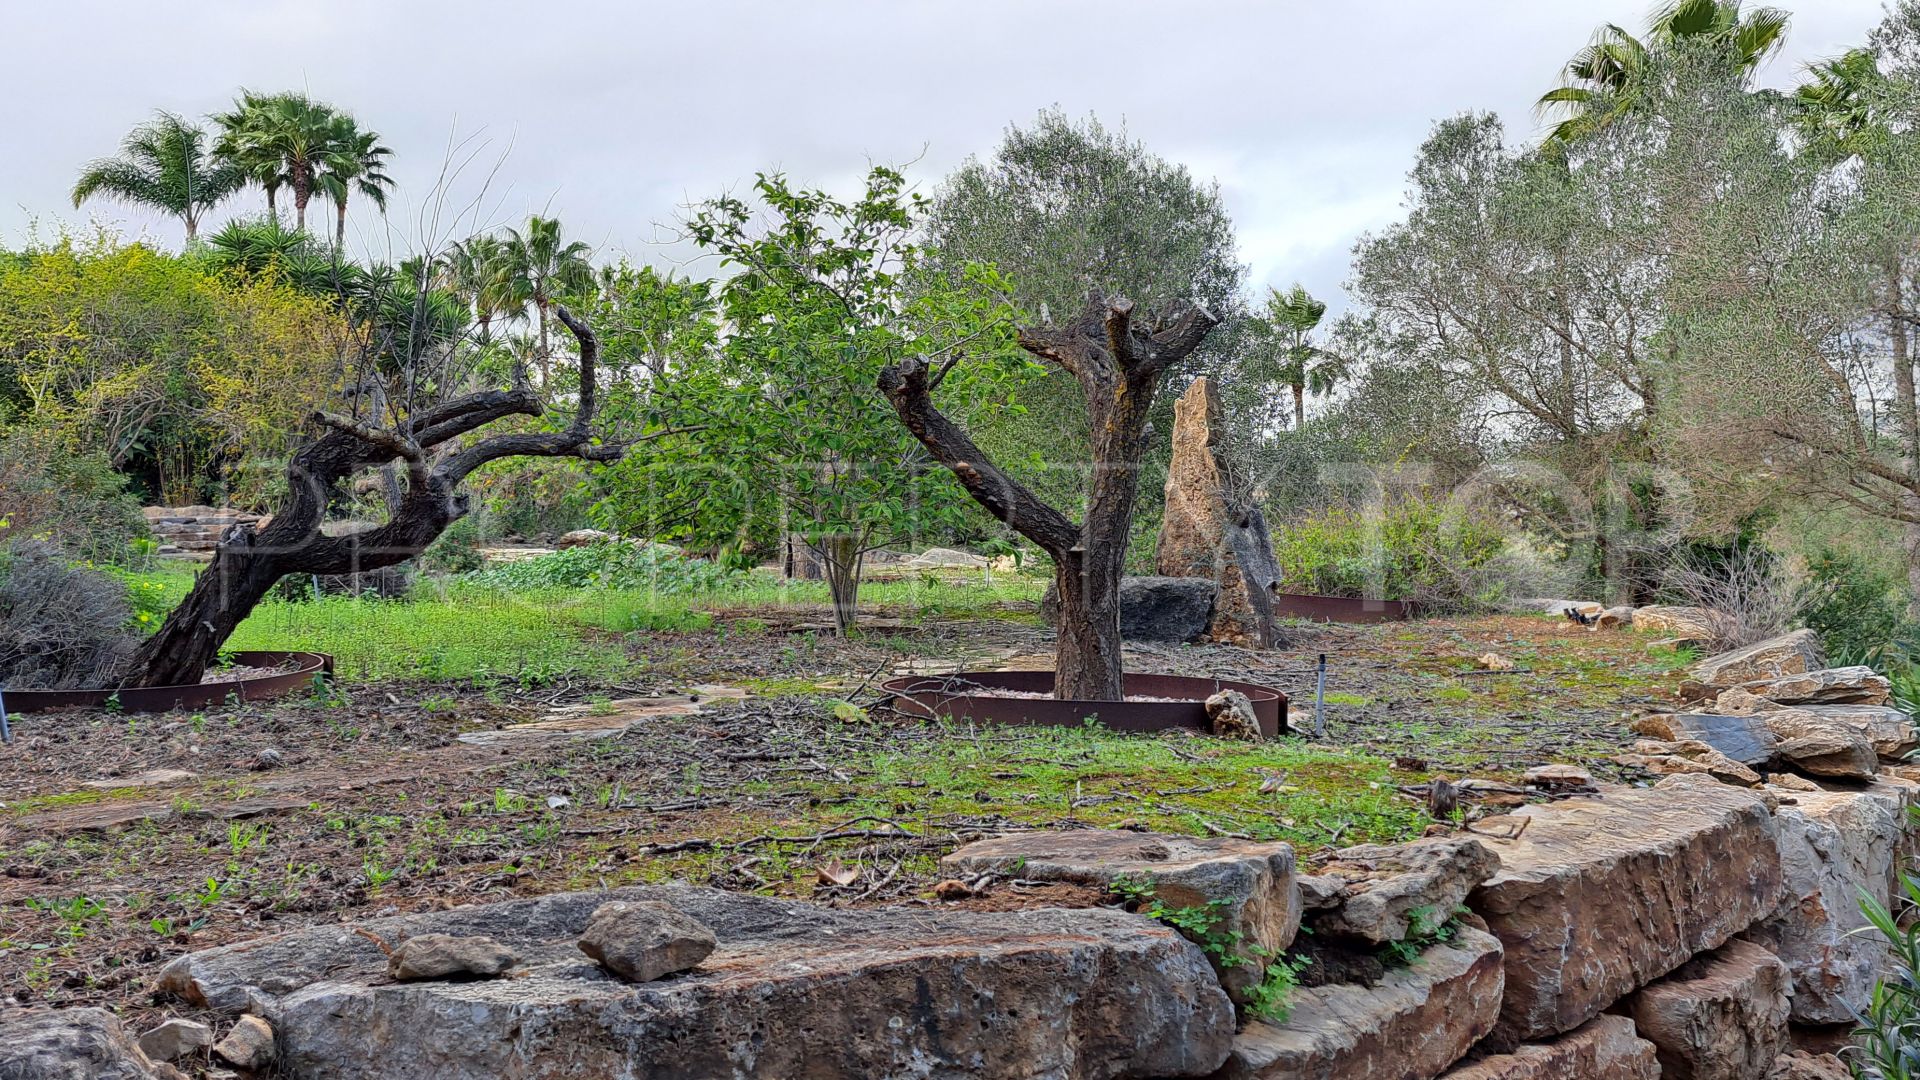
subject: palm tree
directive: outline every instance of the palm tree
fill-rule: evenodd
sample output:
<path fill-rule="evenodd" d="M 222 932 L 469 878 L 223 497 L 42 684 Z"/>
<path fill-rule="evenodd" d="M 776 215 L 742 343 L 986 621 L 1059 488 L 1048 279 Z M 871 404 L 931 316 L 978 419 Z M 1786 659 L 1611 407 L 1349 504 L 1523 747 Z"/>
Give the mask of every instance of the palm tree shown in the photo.
<path fill-rule="evenodd" d="M 246 179 L 240 171 L 210 156 L 206 131 L 173 113 L 158 112 L 153 119 L 136 127 L 123 139 L 119 156 L 92 161 L 84 167 L 71 193 L 75 208 L 98 193 L 123 201 L 160 210 L 183 220 L 187 241 L 194 241 L 202 215 L 240 188 Z"/>
<path fill-rule="evenodd" d="M 479 340 L 483 345 L 491 340 L 491 324 L 506 308 L 503 286 L 504 241 L 492 235 L 478 234 L 454 245 L 440 260 L 438 276 L 439 284 L 466 302 L 471 309 L 479 331 Z"/>
<path fill-rule="evenodd" d="M 1564 144 L 1601 130 L 1644 105 L 1654 52 L 1685 42 L 1708 43 L 1724 47 L 1738 71 L 1749 75 L 1783 46 L 1790 17 L 1786 11 L 1768 6 L 1743 12 L 1741 0 L 1676 0 L 1652 15 L 1645 42 L 1615 24 L 1604 24 L 1590 44 L 1575 55 L 1564 70 L 1565 84 L 1544 94 L 1536 104 L 1544 116 L 1558 111 L 1566 115 L 1548 134 L 1549 143 Z"/>
<path fill-rule="evenodd" d="M 553 303 L 559 296 L 595 288 L 595 278 L 589 258 L 592 249 L 583 241 L 565 241 L 558 219 L 530 216 L 524 233 L 513 229 L 506 230 L 499 267 L 498 295 L 507 311 L 523 311 L 529 303 L 534 307 L 538 324 L 537 360 L 544 382 L 550 371 L 548 314 Z"/>
<path fill-rule="evenodd" d="M 214 116 L 223 129 L 218 151 L 224 159 L 239 165 L 268 190 L 270 211 L 274 209 L 274 195 L 282 185 L 292 191 L 295 208 L 295 227 L 304 231 L 306 210 L 328 156 L 340 152 L 342 130 L 336 121 L 339 114 L 333 108 L 294 91 L 265 96 L 244 90 L 232 111 Z"/>
<path fill-rule="evenodd" d="M 1306 395 L 1325 396 L 1350 374 L 1346 362 L 1338 356 L 1312 343 L 1311 334 L 1325 316 L 1326 304 L 1313 297 L 1297 282 L 1286 293 L 1271 287 L 1265 323 L 1268 331 L 1276 336 L 1273 377 L 1290 388 L 1293 397 L 1295 431 L 1304 426 L 1304 402 Z"/>
<path fill-rule="evenodd" d="M 316 186 L 335 203 L 336 214 L 335 254 L 343 250 L 348 198 L 356 191 L 371 200 L 384 213 L 387 201 L 387 193 L 395 181 L 383 170 L 392 150 L 380 144 L 378 132 L 360 130 L 350 115 L 340 114 L 333 119 L 337 129 L 333 134 L 331 148 L 322 156 Z"/>
<path fill-rule="evenodd" d="M 1873 50 L 1858 47 L 1837 58 L 1807 65 L 1810 81 L 1796 88 L 1793 99 L 1797 109 L 1795 123 L 1813 149 L 1843 158 L 1864 150 L 1869 142 L 1885 133 L 1886 127 L 1874 91 L 1882 79 Z"/>

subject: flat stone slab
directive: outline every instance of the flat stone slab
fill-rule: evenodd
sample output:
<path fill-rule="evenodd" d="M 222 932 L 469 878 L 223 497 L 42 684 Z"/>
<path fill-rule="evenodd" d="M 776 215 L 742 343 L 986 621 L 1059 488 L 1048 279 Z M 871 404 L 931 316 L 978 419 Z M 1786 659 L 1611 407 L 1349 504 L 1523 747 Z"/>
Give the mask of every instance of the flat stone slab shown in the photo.
<path fill-rule="evenodd" d="M 1292 943 L 1301 919 L 1301 900 L 1295 881 L 1294 850 L 1285 843 L 1092 829 L 1013 833 L 968 844 L 941 859 L 943 873 L 962 878 L 987 873 L 1030 880 L 1060 881 L 1105 888 L 1122 878 L 1150 887 L 1155 898 L 1171 908 L 1196 907 L 1220 901 L 1220 932 L 1240 935 L 1244 946 L 1256 946 L 1276 957 Z M 1222 983 L 1238 1001 L 1263 980 L 1266 960 L 1247 947 L 1238 950 L 1244 962 L 1219 969 Z"/>
<path fill-rule="evenodd" d="M 1826 704 L 1853 704 L 1882 705 L 1889 699 L 1891 682 L 1865 665 L 1839 668 L 1827 668 L 1740 682 L 1738 688 L 1752 695 L 1785 705 Z"/>
<path fill-rule="evenodd" d="M 1897 887 L 1896 871 L 1912 855 L 1905 823 L 1917 789 L 1911 782 L 1886 777 L 1858 791 L 1794 791 L 1782 794 L 1783 803 L 1776 812 L 1777 841 L 1785 876 L 1786 898 L 1778 911 L 1742 935 L 1782 959 L 1792 976 L 1791 1018 L 1802 1024 L 1854 1023 L 1853 1009 L 1864 1009 L 1887 958 L 1887 944 L 1874 932 L 1859 932 L 1870 926 L 1858 905 L 1862 892 L 1886 904 Z"/>
<path fill-rule="evenodd" d="M 1810 629 L 1802 629 L 1706 658 L 1697 663 L 1692 670 L 1693 680 L 1708 687 L 1727 688 L 1754 681 L 1804 673 L 1824 667 L 1824 657 L 1817 634 Z"/>
<path fill-rule="evenodd" d="M 490 748 L 550 744 L 586 739 L 612 738 L 646 721 L 695 714 L 714 700 L 742 700 L 747 696 L 745 690 L 717 685 L 695 687 L 695 692 L 687 695 L 619 699 L 605 703 L 568 705 L 554 710 L 540 720 L 493 729 L 460 733 L 456 739 L 463 744 Z"/>
<path fill-rule="evenodd" d="M 1801 711 L 1839 721 L 1858 728 L 1865 734 L 1880 758 L 1888 762 L 1903 762 L 1914 749 L 1920 749 L 1920 734 L 1908 714 L 1896 708 L 1883 705 L 1853 704 L 1807 704 L 1796 707 Z"/>
<path fill-rule="evenodd" d="M 1695 776 L 1673 776 L 1648 789 L 1610 789 L 1598 798 L 1580 798 L 1522 808 L 1513 815 L 1531 822 L 1514 840 L 1488 840 L 1502 859 L 1501 871 L 1476 890 L 1469 902 L 1505 946 L 1505 1001 L 1489 1047 L 1503 1051 L 1580 1027 L 1629 992 L 1680 966 L 1696 954 L 1720 945 L 1775 910 L 1782 896 L 1782 872 L 1773 819 L 1761 794 Z"/>
<path fill-rule="evenodd" d="M 1604 1015 L 1548 1043 L 1522 1045 L 1511 1052 L 1487 1057 L 1445 1073 L 1442 1080 L 1659 1080 L 1663 1074 L 1653 1044 L 1637 1036 L 1633 1022 L 1624 1016 Z"/>
<path fill-rule="evenodd" d="M 1696 741 L 1706 744 L 1727 757 L 1746 766 L 1759 766 L 1770 760 L 1779 741 L 1769 730 L 1761 717 L 1749 715 L 1723 715 L 1712 713 L 1692 712 L 1647 718 L 1642 729 L 1655 732 L 1661 738 L 1671 741 Z"/>
<path fill-rule="evenodd" d="M 84 782 L 83 787 L 98 790 L 116 790 L 160 786 L 192 781 L 196 774 L 185 770 L 161 768 L 130 776 L 109 778 Z"/>
<path fill-rule="evenodd" d="M 285 1076 L 353 1080 L 414 1076 L 448 1080 L 581 1080 L 588 1077 L 1043 1077 L 1056 1079 L 1207 1076 L 1225 1060 L 1234 1031 L 1234 1011 L 1199 949 L 1174 931 L 1139 916 L 1108 909 L 970 913 L 888 908 L 842 910 L 689 886 L 654 886 L 569 894 L 292 932 L 179 957 L 161 971 L 160 987 L 188 1001 L 266 1016 L 278 1034 Z M 719 948 L 689 973 L 632 985 L 607 973 L 575 945 L 592 912 L 608 901 L 663 901 L 714 929 Z M 518 953 L 523 968 L 507 979 L 392 984 L 382 951 L 356 928 L 392 943 L 416 934 L 486 935 Z"/>
<path fill-rule="evenodd" d="M 1770 1075 L 1777 1058 L 1789 1048 L 1787 1029 L 1791 981 L 1786 966 L 1768 950 L 1738 938 L 1683 965 L 1680 969 L 1638 991 L 1630 1001 L 1630 1013 L 1639 1034 L 1656 1045 L 1662 1076 L 1682 1080 L 1747 1080 Z"/>
<path fill-rule="evenodd" d="M 1289 1000 L 1290 1012 L 1284 1025 L 1251 1021 L 1235 1039 L 1227 1062 L 1215 1077 L 1221 1080 L 1431 1080 L 1464 1055 L 1493 1026 L 1502 992 L 1501 946 L 1491 935 L 1464 926 L 1450 943 L 1429 948 L 1415 965 L 1391 970 L 1374 988 L 1345 983 L 1295 991 Z"/>

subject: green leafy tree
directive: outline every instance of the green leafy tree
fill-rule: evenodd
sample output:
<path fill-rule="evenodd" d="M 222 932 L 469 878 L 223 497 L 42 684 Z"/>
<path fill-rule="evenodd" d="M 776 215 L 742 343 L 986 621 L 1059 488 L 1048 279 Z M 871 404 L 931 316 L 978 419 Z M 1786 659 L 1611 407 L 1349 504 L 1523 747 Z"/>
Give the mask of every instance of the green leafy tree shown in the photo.
<path fill-rule="evenodd" d="M 1651 61 L 1657 50 L 1704 45 L 1723 51 L 1741 71 L 1751 74 L 1783 47 L 1790 17 L 1785 10 L 1768 6 L 1745 10 L 1740 0 L 1674 0 L 1654 12 L 1644 41 L 1614 23 L 1602 26 L 1591 43 L 1574 56 L 1564 71 L 1565 83 L 1541 96 L 1538 105 L 1544 115 L 1560 114 L 1564 117 L 1550 131 L 1549 142 L 1567 143 L 1599 131 L 1644 105 L 1659 89 L 1653 84 L 1663 67 Z"/>
<path fill-rule="evenodd" d="M 123 141 L 119 155 L 86 164 L 71 193 L 75 207 L 94 196 L 106 196 L 180 217 L 189 243 L 197 237 L 199 223 L 207 212 L 238 190 L 246 180 L 240 169 L 212 157 L 207 132 L 175 114 L 161 111 L 150 121 L 133 129 Z"/>
<path fill-rule="evenodd" d="M 502 317 L 508 307 L 503 281 L 504 243 L 499 237 L 488 234 L 478 234 L 455 244 L 442 256 L 439 268 L 441 285 L 462 299 L 471 310 L 483 344 L 491 341 L 493 322 Z"/>
<path fill-rule="evenodd" d="M 1231 325 L 1240 309 L 1245 267 L 1237 260 L 1235 231 L 1218 187 L 1093 117 L 1077 120 L 1056 109 L 1043 111 L 1029 125 L 1010 127 L 992 157 L 968 160 L 946 178 L 931 201 L 924 231 L 932 263 L 956 281 L 969 263 L 993 264 L 1011 279 L 1013 300 L 1027 326 L 1069 321 L 1079 313 L 1090 290 L 1129 297 L 1145 311 L 1182 301 L 1195 301 Z M 1085 491 L 1076 467 L 1087 460 L 1092 442 L 1081 388 L 1071 375 L 1050 368 L 1020 394 L 1022 410 L 982 419 L 973 434 L 983 447 L 1048 499 L 1068 503 Z M 1228 376 L 1241 359 L 1230 347 L 1237 337 L 1224 331 L 1212 336 L 1171 378 L 1207 371 Z M 1170 413 L 1165 406 L 1153 421 L 1159 431 L 1171 431 Z M 1231 399 L 1236 381 L 1224 378 Z M 1157 489 L 1145 496 L 1157 506 Z"/>
<path fill-rule="evenodd" d="M 873 382 L 883 368 L 910 354 L 945 356 L 944 372 L 969 352 L 988 358 L 939 383 L 943 398 L 966 412 L 1002 400 L 1006 379 L 1028 367 L 1006 343 L 1007 321 L 995 294 L 1005 283 L 976 266 L 958 284 L 921 276 L 924 251 L 912 240 L 924 200 L 906 193 L 900 172 L 876 166 L 861 197 L 848 201 L 794 186 L 777 173 L 759 176 L 751 202 L 731 196 L 709 201 L 688 222 L 691 236 L 733 271 L 717 292 L 728 333 L 706 362 L 681 375 L 702 403 L 703 447 L 709 461 L 731 469 L 731 487 L 707 473 L 687 477 L 709 499 L 767 494 L 751 517 L 778 516 L 820 561 L 832 596 L 836 627 L 843 634 L 854 627 L 858 589 L 866 553 L 961 521 L 951 481 L 895 422 Z"/>
<path fill-rule="evenodd" d="M 497 270 L 493 294 L 508 314 L 523 313 L 529 305 L 533 309 L 538 345 L 535 360 L 544 381 L 551 377 L 550 314 L 557 299 L 574 294 L 589 292 L 594 287 L 594 272 L 590 259 L 592 249 L 584 241 L 568 240 L 558 219 L 530 216 L 523 229 L 508 229 L 497 252 Z"/>

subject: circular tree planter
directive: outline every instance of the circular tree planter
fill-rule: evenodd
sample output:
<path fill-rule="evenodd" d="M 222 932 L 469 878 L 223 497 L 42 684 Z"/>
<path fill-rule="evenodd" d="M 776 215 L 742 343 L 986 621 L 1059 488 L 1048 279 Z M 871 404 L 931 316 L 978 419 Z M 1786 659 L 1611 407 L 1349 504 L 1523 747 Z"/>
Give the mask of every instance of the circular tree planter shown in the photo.
<path fill-rule="evenodd" d="M 1237 681 L 1162 675 L 1128 674 L 1123 678 L 1127 701 L 1101 701 L 1007 696 L 1003 693 L 1052 694 L 1054 678 L 1053 671 L 980 671 L 938 676 L 906 676 L 887 681 L 882 688 L 894 694 L 894 707 L 910 715 L 981 723 L 1080 726 L 1090 718 L 1113 731 L 1150 732 L 1172 729 L 1212 730 L 1203 701 L 1221 690 L 1237 690 L 1250 699 L 1263 736 L 1276 736 L 1287 731 L 1287 696 L 1271 687 Z M 1163 698 L 1172 700 L 1135 700 L 1131 698 Z"/>
<path fill-rule="evenodd" d="M 1416 607 L 1412 602 L 1309 594 L 1277 593 L 1272 596 L 1273 613 L 1277 617 L 1306 619 L 1311 621 L 1353 623 L 1374 623 L 1409 620 L 1416 614 Z"/>
<path fill-rule="evenodd" d="M 267 700 L 312 687 L 314 678 L 332 674 L 332 656 L 308 652 L 242 651 L 229 654 L 235 665 L 275 670 L 240 678 L 179 686 L 109 689 L 53 690 L 0 690 L 0 698 L 8 712 L 25 713 L 64 707 L 103 707 L 115 702 L 118 709 L 131 712 L 158 712 L 176 709 L 195 709 L 224 704 L 234 699 L 247 702 Z"/>

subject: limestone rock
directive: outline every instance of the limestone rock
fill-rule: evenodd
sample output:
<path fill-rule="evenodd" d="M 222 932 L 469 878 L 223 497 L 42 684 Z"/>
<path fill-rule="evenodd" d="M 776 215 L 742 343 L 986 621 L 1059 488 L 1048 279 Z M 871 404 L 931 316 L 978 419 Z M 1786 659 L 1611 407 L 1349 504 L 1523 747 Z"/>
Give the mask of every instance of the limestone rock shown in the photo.
<path fill-rule="evenodd" d="M 1776 1062 L 1775 1069 L 1770 1075 L 1770 1080 L 1852 1080 L 1853 1072 L 1840 1058 L 1830 1054 L 1815 1054 L 1796 1050 L 1781 1056 Z"/>
<path fill-rule="evenodd" d="M 1533 820 L 1517 838 L 1495 844 L 1502 866 L 1468 901 L 1506 946 L 1506 999 L 1490 1047 L 1502 1050 L 1579 1027 L 1627 993 L 1726 941 L 1776 909 L 1782 893 L 1780 854 L 1766 801 L 1755 793 L 1695 777 L 1670 777 L 1650 789 L 1614 789 L 1597 798 L 1578 798 L 1514 811 Z"/>
<path fill-rule="evenodd" d="M 242 1070 L 257 1071 L 264 1069 L 277 1058 L 274 1030 L 269 1022 L 256 1015 L 245 1015 L 240 1017 L 226 1036 L 213 1046 L 212 1051 L 215 1057 Z"/>
<path fill-rule="evenodd" d="M 213 1045 L 213 1032 L 206 1024 L 175 1018 L 165 1021 L 140 1036 L 135 1043 L 153 1061 L 169 1062 Z"/>
<path fill-rule="evenodd" d="M 1124 640 L 1178 643 L 1197 641 L 1206 635 L 1214 610 L 1217 585 L 1209 579 L 1142 576 L 1131 576 L 1122 579 L 1120 587 L 1121 633 Z M 1041 615 L 1050 623 L 1057 623 L 1058 603 L 1056 586 L 1050 585 L 1040 604 Z"/>
<path fill-rule="evenodd" d="M 1548 764 L 1529 768 L 1522 779 L 1529 786 L 1552 790 L 1591 787 L 1595 780 L 1587 769 L 1572 764 Z"/>
<path fill-rule="evenodd" d="M 1763 720 L 1751 715 L 1722 715 L 1717 713 L 1683 712 L 1649 719 L 1649 730 L 1660 730 L 1659 738 L 1675 741 L 1691 741 L 1703 743 L 1729 758 L 1746 766 L 1762 765 L 1771 759 L 1779 739 L 1768 730 Z"/>
<path fill-rule="evenodd" d="M 1866 780 L 1874 777 L 1879 767 L 1878 756 L 1865 732 L 1840 720 L 1792 708 L 1759 714 L 1770 732 L 1780 740 L 1775 749 L 1777 756 L 1799 771 L 1812 775 Z"/>
<path fill-rule="evenodd" d="M 1251 1021 L 1234 1040 L 1231 1055 L 1214 1080 L 1373 1080 L 1386 1077 L 1427 1080 L 1445 1070 L 1490 1029 L 1498 1010 L 1502 983 L 1499 942 L 1481 931 L 1464 927 L 1451 942 L 1429 948 L 1414 965 L 1389 971 L 1373 988 L 1344 983 L 1296 990 L 1290 999 L 1290 1012 L 1284 1024 Z"/>
<path fill-rule="evenodd" d="M 556 549 L 567 549 L 609 542 L 616 538 L 612 534 L 598 529 L 584 528 L 570 531 L 561 535 L 555 543 Z"/>
<path fill-rule="evenodd" d="M 1596 618 L 1593 625 L 1597 629 L 1615 629 L 1634 625 L 1637 610 L 1631 606 L 1615 606 L 1604 609 Z"/>
<path fill-rule="evenodd" d="M 1326 914 L 1316 914 L 1312 921 L 1314 932 L 1356 938 L 1375 945 L 1406 939 L 1413 919 L 1420 918 L 1428 929 L 1448 919 L 1474 889 L 1496 872 L 1502 861 L 1488 846 L 1470 837 L 1414 841 L 1398 845 L 1363 845 L 1336 851 L 1320 869 L 1320 875 L 1340 879 L 1345 889 L 1339 908 Z"/>
<path fill-rule="evenodd" d="M 1801 629 L 1701 660 L 1692 670 L 1693 679 L 1709 687 L 1728 688 L 1751 682 L 1817 670 L 1823 666 L 1824 658 L 1816 633 L 1809 629 Z"/>
<path fill-rule="evenodd" d="M 1509 1053 L 1489 1056 L 1446 1072 L 1441 1080 L 1659 1080 L 1663 1075 L 1653 1044 L 1637 1036 L 1633 1022 L 1624 1016 L 1604 1015 L 1548 1043 L 1521 1045 Z"/>
<path fill-rule="evenodd" d="M 157 1080 L 172 1073 L 170 1069 L 164 1072 L 130 1039 L 116 1016 L 97 1007 L 69 1009 L 0 1009 L 0 1078 L 7 1080 Z"/>
<path fill-rule="evenodd" d="M 592 913 L 578 943 L 580 949 L 610 971 L 634 982 L 648 982 L 695 968 L 713 952 L 718 942 L 712 929 L 666 904 L 650 901 L 614 901 L 600 906 Z"/>
<path fill-rule="evenodd" d="M 1828 668 L 1741 681 L 1738 688 L 1756 696 L 1783 705 L 1836 704 L 1883 705 L 1890 696 L 1890 681 L 1866 665 L 1840 668 Z"/>
<path fill-rule="evenodd" d="M 387 941 L 428 933 L 490 936 L 520 954 L 525 972 L 512 979 L 390 983 L 378 948 L 342 926 L 313 927 L 179 957 L 162 970 L 161 989 L 231 1012 L 254 1007 L 273 1021 L 286 1074 L 344 1080 L 432 1077 L 436 1080 L 569 1080 L 605 1076 L 714 1076 L 771 1080 L 807 1076 L 928 1076 L 1094 1078 L 1207 1076 L 1227 1058 L 1235 1015 L 1199 949 L 1169 928 L 1121 911 L 1041 909 L 1002 913 L 896 908 L 838 909 L 688 886 L 637 886 L 406 915 L 361 924 Z M 714 929 L 721 944 L 700 967 L 675 979 L 635 984 L 610 975 L 580 952 L 575 942 L 593 911 L 613 901 L 663 901 Z"/>
<path fill-rule="evenodd" d="M 486 936 L 460 937 L 443 934 L 423 934 L 408 939 L 396 947 L 389 959 L 388 970 L 391 978 L 400 981 L 470 977 L 493 977 L 503 974 L 518 961 L 512 951 Z"/>
<path fill-rule="evenodd" d="M 1748 787 L 1758 786 L 1761 782 L 1761 776 L 1749 767 L 1728 757 L 1706 743 L 1689 740 L 1665 743 L 1644 741 L 1636 744 L 1634 753 L 1615 756 L 1614 760 L 1621 764 L 1642 768 L 1658 776 L 1689 775 L 1703 775 L 1724 783 Z"/>
<path fill-rule="evenodd" d="M 1920 746 L 1920 735 L 1908 714 L 1898 709 L 1880 705 L 1854 704 L 1811 705 L 1796 706 L 1801 711 L 1845 723 L 1864 734 L 1882 761 L 1899 763 Z"/>
<path fill-rule="evenodd" d="M 1657 1045 L 1663 1080 L 1747 1080 L 1768 1075 L 1777 1057 L 1788 1048 L 1787 1027 L 1791 980 L 1785 965 L 1768 950 L 1738 938 L 1709 953 L 1698 956 L 1674 972 L 1634 994 L 1629 1007 L 1638 1034 Z"/>
<path fill-rule="evenodd" d="M 1787 889 L 1785 902 L 1775 913 L 1743 935 L 1773 953 L 1785 963 L 1793 978 L 1792 1019 L 1803 1024 L 1838 1024 L 1854 1019 L 1850 1008 L 1864 1008 L 1886 954 L 1886 944 L 1875 934 L 1853 932 L 1869 926 L 1858 905 L 1862 891 L 1884 904 L 1889 901 L 1907 840 L 1904 831 L 1907 809 L 1913 802 L 1913 786 L 1883 779 L 1858 792 L 1836 791 L 1794 792 L 1792 803 L 1776 810 L 1777 841 Z"/>
<path fill-rule="evenodd" d="M 1635 609 L 1633 615 L 1633 628 L 1638 631 L 1663 634 L 1698 640 L 1712 640 L 1717 634 L 1718 617 L 1706 608 L 1686 606 L 1652 605 Z"/>
<path fill-rule="evenodd" d="M 1760 712 L 1775 711 L 1787 707 L 1781 704 L 1759 696 L 1740 688 L 1736 687 L 1721 691 L 1715 700 L 1715 712 L 1729 716 L 1750 716 Z"/>
<path fill-rule="evenodd" d="M 974 569 L 984 569 L 989 567 L 991 561 L 984 556 L 955 549 L 936 547 L 908 559 L 905 564 L 908 568 L 915 569 L 959 568 Z"/>
<path fill-rule="evenodd" d="M 1165 487 L 1165 508 L 1156 551 L 1156 570 L 1162 576 L 1210 579 L 1218 585 L 1218 596 L 1208 633 L 1216 640 L 1264 648 L 1277 643 L 1272 601 L 1282 579 L 1264 516 L 1246 493 L 1238 490 L 1215 455 L 1219 434 L 1223 429 L 1221 402 L 1210 378 L 1197 378 L 1176 402 L 1171 461 Z"/>
<path fill-rule="evenodd" d="M 1249 697 L 1239 691 L 1227 690 L 1208 697 L 1204 704 L 1213 735 L 1220 738 L 1244 740 L 1258 740 L 1261 734 L 1258 720 Z"/>
<path fill-rule="evenodd" d="M 1014 875 L 1027 880 L 1060 881 L 1106 888 L 1121 878 L 1150 885 L 1155 898 L 1172 908 L 1204 906 L 1220 901 L 1220 932 L 1240 935 L 1240 964 L 1217 969 L 1220 981 L 1239 1002 L 1263 979 L 1265 961 L 1255 948 L 1276 956 L 1292 944 L 1301 920 L 1301 899 L 1295 883 L 1294 850 L 1284 843 L 1088 829 L 1007 834 L 966 845 L 941 859 L 942 872 L 965 879 L 984 874 Z"/>

